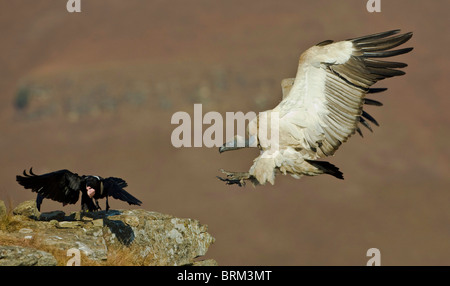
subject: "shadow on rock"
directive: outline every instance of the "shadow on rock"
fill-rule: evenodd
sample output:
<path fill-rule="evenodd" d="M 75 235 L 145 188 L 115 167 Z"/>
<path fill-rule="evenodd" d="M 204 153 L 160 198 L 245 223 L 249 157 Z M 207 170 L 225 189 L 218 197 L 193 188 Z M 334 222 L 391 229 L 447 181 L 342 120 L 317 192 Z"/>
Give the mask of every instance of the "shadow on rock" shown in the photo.
<path fill-rule="evenodd" d="M 114 234 L 116 238 L 117 238 L 119 242 L 127 246 L 128 246 L 134 241 L 135 237 L 134 231 L 133 231 L 132 227 L 128 225 L 122 221 L 118 220 L 112 220 L 105 218 L 104 221 L 104 225 L 108 227 L 112 234 Z"/>

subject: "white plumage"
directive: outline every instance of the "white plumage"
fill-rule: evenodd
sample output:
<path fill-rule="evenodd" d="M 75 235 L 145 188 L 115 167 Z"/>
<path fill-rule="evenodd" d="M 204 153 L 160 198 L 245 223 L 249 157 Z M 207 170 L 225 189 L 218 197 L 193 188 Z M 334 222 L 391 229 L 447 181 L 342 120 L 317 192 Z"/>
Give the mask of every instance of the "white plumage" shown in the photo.
<path fill-rule="evenodd" d="M 300 56 L 297 74 L 295 78 L 284 79 L 281 83 L 283 98 L 275 108 L 255 118 L 247 125 L 248 141 L 257 142 L 262 154 L 255 159 L 249 171 L 243 173 L 222 171 L 228 176 L 220 179 L 230 184 L 243 185 L 247 179 L 255 185 L 269 183 L 274 184 L 276 173 L 290 174 L 297 179 L 306 174 L 311 176 L 326 173 L 342 179 L 342 174 L 337 167 L 327 162 L 317 160 L 334 154 L 341 144 L 357 131 L 362 136 L 358 123 L 372 130 L 366 119 L 378 126 L 377 121 L 363 110 L 364 104 L 381 106 L 380 102 L 364 98 L 367 94 L 387 90 L 382 88 L 370 88 L 374 83 L 385 78 L 403 75 L 403 71 L 397 69 L 408 66 L 403 63 L 378 60 L 378 58 L 390 57 L 410 52 L 412 48 L 390 50 L 406 42 L 412 37 L 412 33 L 399 34 L 399 29 L 381 33 L 338 42 L 324 41 L 308 49 Z M 232 141 L 226 143 L 220 148 L 220 152 L 237 149 L 250 146 L 236 146 L 238 139 L 236 136 Z M 269 136 L 261 136 L 261 126 L 267 129 Z M 278 124 L 274 127 L 271 120 L 276 119 Z"/>

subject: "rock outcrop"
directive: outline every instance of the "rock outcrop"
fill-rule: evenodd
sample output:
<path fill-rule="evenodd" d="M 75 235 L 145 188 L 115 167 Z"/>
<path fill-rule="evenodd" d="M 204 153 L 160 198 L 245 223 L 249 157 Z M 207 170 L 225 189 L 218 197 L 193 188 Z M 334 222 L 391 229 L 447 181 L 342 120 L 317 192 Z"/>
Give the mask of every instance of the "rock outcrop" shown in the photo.
<path fill-rule="evenodd" d="M 6 218 L 7 212 L 6 206 L 4 202 L 0 200 L 0 220 L 4 218 L 5 216 Z"/>
<path fill-rule="evenodd" d="M 15 246 L 0 246 L 0 266 L 56 266 L 57 264 L 56 260 L 50 253 L 35 249 L 31 248 Z"/>
<path fill-rule="evenodd" d="M 134 255 L 133 260 L 141 261 L 143 265 L 216 265 L 215 260 L 199 261 L 195 258 L 204 256 L 214 239 L 207 231 L 207 226 L 201 224 L 196 220 L 179 218 L 168 215 L 141 209 L 125 210 L 114 210 L 85 213 L 76 212 L 68 215 L 61 211 L 56 211 L 48 213 L 38 213 L 34 201 L 28 201 L 21 204 L 13 210 L 14 230 L 0 230 L 0 236 L 21 240 L 37 240 L 42 245 L 66 251 L 73 248 L 77 249 L 89 259 L 95 261 L 101 261 L 106 260 L 111 249 L 125 248 Z M 0 266 L 4 261 L 20 261 L 13 258 L 7 258 L 8 253 L 18 255 L 24 251 L 0 250 Z M 33 260 L 29 265 L 39 265 L 42 258 Z M 40 251 L 36 256 L 46 257 Z M 1 253 L 6 253 L 2 257 Z"/>

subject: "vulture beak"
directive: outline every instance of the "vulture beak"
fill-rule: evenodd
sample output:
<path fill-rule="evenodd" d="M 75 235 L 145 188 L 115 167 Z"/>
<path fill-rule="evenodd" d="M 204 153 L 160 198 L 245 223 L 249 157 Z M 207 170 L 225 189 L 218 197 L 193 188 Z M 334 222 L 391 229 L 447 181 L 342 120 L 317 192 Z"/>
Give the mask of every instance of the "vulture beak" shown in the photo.
<path fill-rule="evenodd" d="M 91 198 L 95 195 L 95 189 L 94 189 L 89 186 L 86 187 L 86 188 L 88 196 Z"/>
<path fill-rule="evenodd" d="M 225 143 L 219 148 L 219 152 L 222 153 L 226 151 L 236 150 L 239 149 L 251 147 L 256 147 L 256 136 L 252 135 L 249 139 L 245 139 L 244 137 L 237 135 L 236 135 L 233 139 Z"/>

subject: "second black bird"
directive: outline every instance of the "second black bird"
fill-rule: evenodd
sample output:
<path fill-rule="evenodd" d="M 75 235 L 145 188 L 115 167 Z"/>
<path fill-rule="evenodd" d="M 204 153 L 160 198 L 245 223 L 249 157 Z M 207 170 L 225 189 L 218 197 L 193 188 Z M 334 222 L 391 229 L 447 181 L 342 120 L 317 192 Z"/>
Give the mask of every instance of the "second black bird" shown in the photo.
<path fill-rule="evenodd" d="M 85 175 L 80 176 L 65 169 L 41 175 L 35 175 L 31 168 L 28 175 L 25 170 L 22 176 L 16 176 L 16 181 L 26 189 L 30 189 L 38 194 L 36 201 L 38 210 L 40 210 L 40 206 L 44 198 L 49 199 L 63 203 L 63 205 L 74 204 L 78 201 L 81 192 L 81 209 L 84 211 L 95 211 L 101 209 L 98 203 L 98 199 L 106 198 L 106 210 L 109 210 L 108 198 L 109 196 L 126 202 L 131 205 L 141 205 L 142 202 L 124 190 L 127 185 L 126 181 L 120 178 L 113 177 L 103 178 L 99 176 Z"/>

